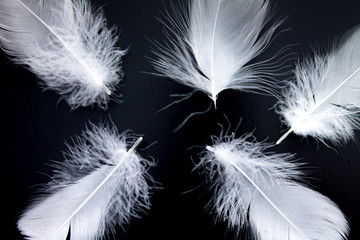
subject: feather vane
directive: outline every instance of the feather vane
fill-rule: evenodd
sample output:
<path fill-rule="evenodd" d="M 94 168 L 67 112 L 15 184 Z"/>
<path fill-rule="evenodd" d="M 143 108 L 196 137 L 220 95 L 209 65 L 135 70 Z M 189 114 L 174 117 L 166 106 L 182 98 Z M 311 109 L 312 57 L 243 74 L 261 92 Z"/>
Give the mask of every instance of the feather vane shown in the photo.
<path fill-rule="evenodd" d="M 57 166 L 52 180 L 48 185 L 43 196 L 41 196 L 25 210 L 18 222 L 18 229 L 29 239 L 66 239 L 69 231 L 72 239 L 82 239 L 86 240 L 102 238 L 106 232 L 112 231 L 115 225 L 129 223 L 131 217 L 139 217 L 138 212 L 146 210 L 150 207 L 149 196 L 149 187 L 146 180 L 150 177 L 146 171 L 146 167 L 152 164 L 135 153 L 134 150 L 143 138 L 138 139 L 127 152 L 126 149 L 128 138 L 125 133 L 119 135 L 116 130 L 101 126 L 92 125 L 92 129 L 87 129 L 74 147 L 70 147 L 65 161 Z"/>

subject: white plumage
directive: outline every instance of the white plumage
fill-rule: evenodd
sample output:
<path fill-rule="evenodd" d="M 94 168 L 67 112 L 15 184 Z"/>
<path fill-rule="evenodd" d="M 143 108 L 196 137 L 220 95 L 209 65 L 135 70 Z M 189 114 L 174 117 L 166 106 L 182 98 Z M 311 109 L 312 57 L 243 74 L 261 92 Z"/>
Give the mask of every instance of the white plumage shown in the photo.
<path fill-rule="evenodd" d="M 18 222 L 18 228 L 28 239 L 65 240 L 69 231 L 72 239 L 93 240 L 102 238 L 105 234 L 113 230 L 114 226 L 129 223 L 131 217 L 139 217 L 138 212 L 150 208 L 149 197 L 149 188 L 146 179 L 150 177 L 146 172 L 147 168 L 151 163 L 133 152 L 135 147 L 140 143 L 140 137 L 129 150 L 126 149 L 129 142 L 135 142 L 124 133 L 119 135 L 115 128 L 91 125 L 91 129 L 87 129 L 82 133 L 82 138 L 78 137 L 76 146 L 69 148 L 64 162 L 57 165 L 52 181 L 47 185 L 44 195 L 40 196 L 25 210 Z"/>
<path fill-rule="evenodd" d="M 109 96 L 114 90 L 122 77 L 121 58 L 126 52 L 116 47 L 117 38 L 114 34 L 114 28 L 110 29 L 106 28 L 106 21 L 102 13 L 93 11 L 87 0 L 1 0 L 0 5 L 0 46 L 16 63 L 25 65 L 40 78 L 45 89 L 51 89 L 61 94 L 73 109 L 78 107 L 96 104 L 102 108 L 106 108 Z"/>
<path fill-rule="evenodd" d="M 274 94 L 275 84 L 265 79 L 263 75 L 270 75 L 269 62 L 249 63 L 265 49 L 279 23 L 271 26 L 265 33 L 263 28 L 269 19 L 269 2 L 265 0 L 191 0 L 187 6 L 182 5 L 166 15 L 170 24 L 165 23 L 165 31 L 169 40 L 167 44 L 162 45 L 157 43 L 154 52 L 158 59 L 151 60 L 159 75 L 171 78 L 180 83 L 204 92 L 212 99 L 215 105 L 218 94 L 225 89 L 235 89 L 243 91 L 269 93 Z"/>
<path fill-rule="evenodd" d="M 254 138 L 249 134 L 237 139 L 232 136 L 225 136 L 221 138 L 213 137 L 214 145 L 208 146 L 201 156 L 201 160 L 195 168 L 206 174 L 209 181 L 215 191 L 210 204 L 217 216 L 217 220 L 227 221 L 229 227 L 238 233 L 245 228 L 250 228 L 255 238 L 261 240 L 321 240 L 339 240 L 346 239 L 349 228 L 346 220 L 343 214 L 331 200 L 299 183 L 303 175 L 299 169 L 299 164 L 292 161 L 293 155 L 264 153 L 270 146 L 264 143 L 258 143 L 253 140 L 248 140 Z"/>
<path fill-rule="evenodd" d="M 311 136 L 322 141 L 329 140 L 335 144 L 341 144 L 346 142 L 354 137 L 354 130 L 359 129 L 360 123 L 360 117 L 359 115 L 360 107 L 360 66 L 360 27 L 347 34 L 328 55 L 322 56 L 316 53 L 313 58 L 309 58 L 295 68 L 295 82 L 291 82 L 277 106 L 277 111 L 282 117 L 283 123 L 291 128 L 276 143 L 280 143 L 292 130 L 295 134 L 303 136 Z"/>

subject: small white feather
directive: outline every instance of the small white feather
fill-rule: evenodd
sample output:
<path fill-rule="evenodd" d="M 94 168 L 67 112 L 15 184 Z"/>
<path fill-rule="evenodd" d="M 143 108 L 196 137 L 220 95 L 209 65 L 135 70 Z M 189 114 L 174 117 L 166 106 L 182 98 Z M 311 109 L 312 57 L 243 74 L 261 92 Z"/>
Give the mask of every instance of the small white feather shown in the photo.
<path fill-rule="evenodd" d="M 45 89 L 51 89 L 61 94 L 73 109 L 78 107 L 96 104 L 102 108 L 106 108 L 109 96 L 114 91 L 122 76 L 121 66 L 120 68 L 121 58 L 126 52 L 116 47 L 117 38 L 114 34 L 114 28 L 110 29 L 106 28 L 106 21 L 102 13 L 93 11 L 87 0 L 47 0 L 43 1 L 33 0 L 1 0 L 0 5 L 0 46 L 16 63 L 25 65 L 40 78 Z"/>
<path fill-rule="evenodd" d="M 276 142 L 279 143 L 292 131 L 296 134 L 302 136 L 311 136 L 322 141 L 329 140 L 335 144 L 342 144 L 354 138 L 354 130 L 359 129 L 360 123 L 360 46 L 360 28 L 357 28 L 346 35 L 338 45 L 338 47 L 325 56 L 321 56 L 317 54 L 312 58 L 308 58 L 302 64 L 298 64 L 295 71 L 295 82 L 291 82 L 282 99 L 278 100 L 277 111 L 282 117 L 282 122 L 291 129 Z"/>
<path fill-rule="evenodd" d="M 343 214 L 331 200 L 297 182 L 303 177 L 299 169 L 299 164 L 292 161 L 293 156 L 289 154 L 268 154 L 264 152 L 271 146 L 263 143 L 248 140 L 254 138 L 249 134 L 237 139 L 232 136 L 225 136 L 221 138 L 213 137 L 214 145 L 208 146 L 206 151 L 202 154 L 200 162 L 195 168 L 205 173 L 215 192 L 210 203 L 217 215 L 217 220 L 227 221 L 229 227 L 233 229 L 238 233 L 246 227 L 250 227 L 256 239 L 267 240 L 307 240 L 314 239 L 328 240 L 345 239 L 349 230 L 348 224 Z"/>
<path fill-rule="evenodd" d="M 18 228 L 28 239 L 65 240 L 70 230 L 71 239 L 95 240 L 104 237 L 105 233 L 113 230 L 115 224 L 123 225 L 129 223 L 131 217 L 139 217 L 138 212 L 150 208 L 149 189 L 146 179 L 150 177 L 146 172 L 146 168 L 151 163 L 133 152 L 140 139 L 127 151 L 129 137 L 124 133 L 119 135 L 115 128 L 91 125 L 91 129 L 86 129 L 74 147 L 70 147 L 64 162 L 57 165 L 53 178 L 45 190 L 45 194 L 41 196 L 25 210 L 18 222 Z"/>
<path fill-rule="evenodd" d="M 188 7 L 183 5 L 166 14 L 169 24 L 164 23 L 169 43 L 162 45 L 156 42 L 156 48 L 154 52 L 157 57 L 152 62 L 156 70 L 163 76 L 171 78 L 180 83 L 204 92 L 214 101 L 215 105 L 218 94 L 225 89 L 234 89 L 244 91 L 268 93 L 274 94 L 274 82 L 264 79 L 263 75 L 269 75 L 270 68 L 268 62 L 254 63 L 249 63 L 264 50 L 268 44 L 272 35 L 280 23 L 276 23 L 264 32 L 264 26 L 269 22 L 269 2 L 265 0 L 191 0 Z"/>

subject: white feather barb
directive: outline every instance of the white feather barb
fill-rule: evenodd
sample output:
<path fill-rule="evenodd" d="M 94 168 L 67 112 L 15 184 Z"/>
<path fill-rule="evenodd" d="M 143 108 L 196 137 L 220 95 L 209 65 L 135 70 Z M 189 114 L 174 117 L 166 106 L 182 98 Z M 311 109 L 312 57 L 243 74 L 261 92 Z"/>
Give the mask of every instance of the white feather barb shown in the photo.
<path fill-rule="evenodd" d="M 221 138 L 213 137 L 214 145 L 207 146 L 195 168 L 206 174 L 208 179 L 215 191 L 212 199 L 209 204 L 216 212 L 217 220 L 227 221 L 229 227 L 233 229 L 238 233 L 245 227 L 250 227 L 256 239 L 263 240 L 319 240 L 345 240 L 349 230 L 348 224 L 343 214 L 331 200 L 298 182 L 302 179 L 302 174 L 299 168 L 300 164 L 293 161 L 293 155 L 264 153 L 271 145 L 255 142 L 251 134 L 236 139 L 232 136 L 225 136 Z"/>
<path fill-rule="evenodd" d="M 129 137 L 124 133 L 119 135 L 115 128 L 111 129 L 108 127 L 91 125 L 92 129 L 84 131 L 81 138 L 77 138 L 78 142 L 74 147 L 70 147 L 64 162 L 58 165 L 52 180 L 48 185 L 44 195 L 40 197 L 25 210 L 18 222 L 18 228 L 28 239 L 55 240 L 65 240 L 70 230 L 71 239 L 93 240 L 102 238 L 108 231 L 112 231 L 115 225 L 129 223 L 131 217 L 139 217 L 138 212 L 150 208 L 149 189 L 146 179 L 151 179 L 145 169 L 151 163 L 133 152 L 143 138 L 139 137 L 126 152 L 126 147 Z"/>
<path fill-rule="evenodd" d="M 99 107 L 106 108 L 109 96 L 114 90 L 122 77 L 122 73 L 120 65 L 122 56 L 127 52 L 116 47 L 117 38 L 114 34 L 114 28 L 110 29 L 106 28 L 106 20 L 101 12 L 94 12 L 87 0 L 1 0 L 0 5 L 0 46 L 16 63 L 25 65 L 39 77 L 44 88 L 53 90 L 62 95 L 72 108 L 97 104 Z"/>
<path fill-rule="evenodd" d="M 163 45 L 156 42 L 154 53 L 157 58 L 152 60 L 152 63 L 161 76 L 169 77 L 180 83 L 201 91 L 207 94 L 213 101 L 216 108 L 216 100 L 219 93 L 226 89 L 233 89 L 251 92 L 259 92 L 276 95 L 274 82 L 265 79 L 264 76 L 269 76 L 272 70 L 270 60 L 258 63 L 249 63 L 266 48 L 275 30 L 281 24 L 279 22 L 270 27 L 266 32 L 263 27 L 269 22 L 269 4 L 267 0 L 191 0 L 187 6 L 174 7 L 171 13 L 167 12 L 166 16 L 169 24 L 164 22 L 168 43 Z"/>
<path fill-rule="evenodd" d="M 277 107 L 277 111 L 282 117 L 283 123 L 291 128 L 275 143 L 279 144 L 292 132 L 298 135 L 305 136 L 311 136 L 322 141 L 329 140 L 335 144 L 342 144 L 347 141 L 354 138 L 354 130 L 359 129 L 360 123 L 360 57 L 360 28 L 357 28 L 346 35 L 337 48 L 333 50 L 325 56 L 321 56 L 317 54 L 312 58 L 308 58 L 305 62 L 297 66 L 295 72 L 295 82 L 289 83 L 289 87 L 284 93 L 283 98 L 279 100 Z"/>

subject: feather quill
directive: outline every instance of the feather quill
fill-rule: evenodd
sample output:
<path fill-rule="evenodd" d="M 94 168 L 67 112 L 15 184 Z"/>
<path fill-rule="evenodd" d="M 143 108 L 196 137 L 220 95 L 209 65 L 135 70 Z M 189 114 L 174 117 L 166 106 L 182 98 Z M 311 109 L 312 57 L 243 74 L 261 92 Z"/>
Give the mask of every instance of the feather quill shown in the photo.
<path fill-rule="evenodd" d="M 93 240 L 102 238 L 108 231 L 112 231 L 115 225 L 129 223 L 131 217 L 139 217 L 138 213 L 150 208 L 149 195 L 149 187 L 146 180 L 151 179 L 145 170 L 151 163 L 138 155 L 133 151 L 143 138 L 133 141 L 125 133 L 118 135 L 116 128 L 92 125 L 83 132 L 82 137 L 77 138 L 78 143 L 74 147 L 69 146 L 65 161 L 57 166 L 52 180 L 48 185 L 44 195 L 40 197 L 25 210 L 18 222 L 18 229 L 29 239 L 66 240 L 69 230 L 71 239 Z M 129 141 L 135 142 L 128 151 L 125 150 Z"/>
<path fill-rule="evenodd" d="M 339 44 L 339 46 L 328 54 L 324 56 L 317 54 L 312 58 L 308 58 L 305 62 L 297 66 L 295 72 L 295 82 L 291 82 L 282 99 L 279 100 L 277 107 L 277 112 L 281 115 L 283 123 L 291 128 L 275 143 L 279 144 L 282 141 L 292 132 L 301 136 L 311 136 L 322 141 L 329 140 L 335 144 L 342 144 L 354 138 L 354 130 L 359 129 L 360 123 L 360 57 L 360 28 L 358 27 L 346 35 Z"/>
<path fill-rule="evenodd" d="M 101 12 L 92 10 L 87 0 L 1 0 L 0 5 L 0 47 L 12 58 L 15 63 L 22 64 L 26 66 L 39 77 L 44 88 L 53 90 L 62 95 L 72 108 L 97 104 L 101 108 L 106 108 L 109 96 L 114 91 L 122 76 L 122 72 L 120 67 L 121 59 L 126 51 L 118 49 L 115 45 L 117 41 L 114 28 L 108 29 L 106 25 L 106 20 Z"/>
<path fill-rule="evenodd" d="M 195 168 L 206 174 L 208 180 L 212 183 L 215 193 L 210 203 L 217 215 L 217 220 L 227 221 L 229 227 L 233 229 L 238 233 L 245 227 L 250 227 L 256 239 L 263 240 L 301 240 L 320 239 L 325 240 L 346 239 L 349 228 L 346 220 L 343 214 L 331 200 L 298 182 L 302 179 L 302 174 L 299 168 L 300 164 L 293 161 L 293 156 L 289 154 L 269 154 L 264 152 L 271 146 L 265 143 L 260 143 L 248 139 L 253 139 L 252 135 L 248 134 L 237 139 L 233 135 L 220 138 L 213 137 L 214 146 L 207 146 Z"/>
<path fill-rule="evenodd" d="M 249 63 L 266 48 L 274 32 L 281 22 L 276 23 L 264 32 L 264 26 L 269 22 L 269 2 L 265 0 L 191 0 L 188 7 L 183 5 L 166 14 L 169 24 L 164 23 L 165 27 L 165 32 L 169 41 L 165 46 L 155 42 L 156 48 L 153 53 L 158 57 L 152 60 L 152 63 L 161 76 L 169 77 L 180 83 L 204 92 L 212 99 L 216 108 L 216 100 L 219 93 L 226 89 L 234 89 L 242 91 L 268 93 L 275 94 L 274 83 L 263 78 L 270 73 L 269 62 L 265 61 L 260 63 Z"/>

